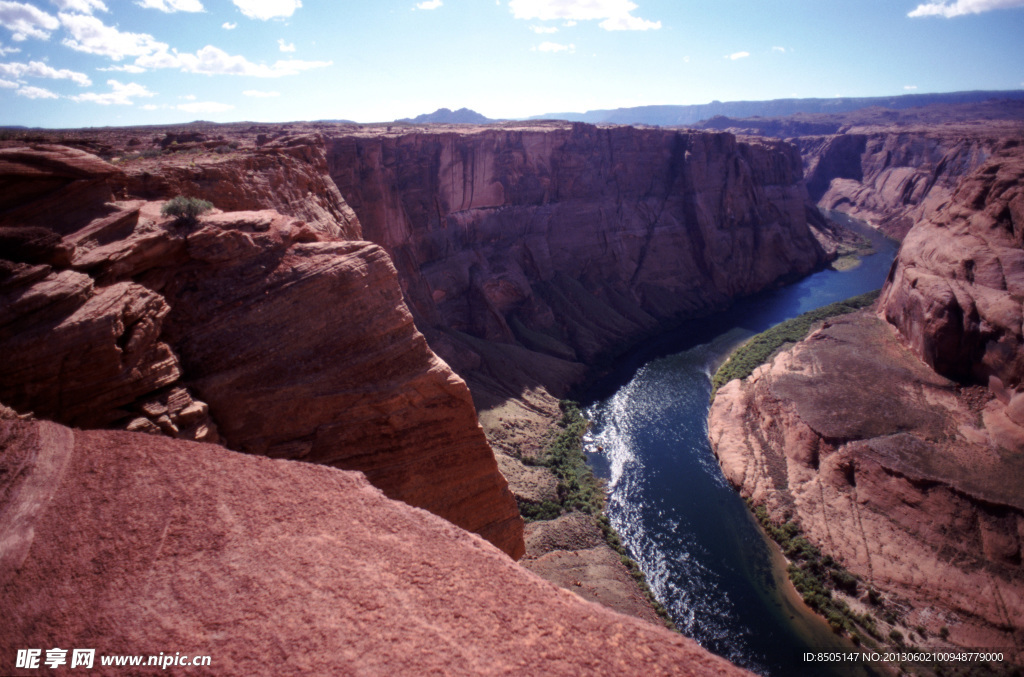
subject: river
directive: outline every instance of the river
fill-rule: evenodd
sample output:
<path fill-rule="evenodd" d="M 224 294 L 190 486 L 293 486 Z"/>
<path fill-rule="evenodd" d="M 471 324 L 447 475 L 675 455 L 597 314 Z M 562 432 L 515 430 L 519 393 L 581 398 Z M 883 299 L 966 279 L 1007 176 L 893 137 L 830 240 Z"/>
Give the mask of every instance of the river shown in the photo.
<path fill-rule="evenodd" d="M 739 495 L 727 483 L 709 445 L 707 429 L 711 375 L 735 346 L 752 335 L 809 310 L 881 287 L 898 246 L 867 226 L 835 214 L 829 215 L 870 238 L 876 253 L 863 257 L 858 266 L 845 271 L 823 270 L 792 285 L 739 301 L 728 311 L 690 324 L 647 343 L 620 361 L 615 371 L 593 385 L 583 399 L 586 416 L 593 422 L 584 443 L 595 472 L 609 483 L 608 515 L 628 550 L 643 570 L 657 598 L 664 604 L 680 629 L 708 649 L 762 675 L 868 675 L 862 668 L 804 664 L 803 651 L 852 649 L 854 645 L 832 633 L 825 622 L 804 606 L 786 579 L 782 555 L 761 530 Z"/>

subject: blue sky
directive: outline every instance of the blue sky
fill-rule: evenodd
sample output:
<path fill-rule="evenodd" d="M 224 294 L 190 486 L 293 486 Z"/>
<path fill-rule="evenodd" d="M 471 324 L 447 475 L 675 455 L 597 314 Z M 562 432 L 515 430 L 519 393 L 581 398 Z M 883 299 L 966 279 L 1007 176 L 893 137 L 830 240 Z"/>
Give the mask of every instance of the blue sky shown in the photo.
<path fill-rule="evenodd" d="M 655 104 L 683 104 L 796 97 L 872 96 L 979 89 L 1024 89 L 1024 0 L 373 0 L 0 0 L 0 124 L 56 127 L 155 124 L 193 121 L 278 121 L 341 119 L 368 122 L 410 117 L 442 107 L 468 107 L 490 117 L 524 117 L 536 114 Z"/>

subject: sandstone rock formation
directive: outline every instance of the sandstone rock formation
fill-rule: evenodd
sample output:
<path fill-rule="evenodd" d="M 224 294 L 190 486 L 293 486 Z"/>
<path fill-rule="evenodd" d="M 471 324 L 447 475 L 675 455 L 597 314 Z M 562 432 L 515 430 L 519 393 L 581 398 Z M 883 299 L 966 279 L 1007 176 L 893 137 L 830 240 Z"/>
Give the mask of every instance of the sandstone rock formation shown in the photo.
<path fill-rule="evenodd" d="M 1021 228 L 1024 218 L 1024 154 L 1013 146 L 991 158 L 959 183 L 951 200 L 915 226 L 906 237 L 880 299 L 879 317 L 866 312 L 836 319 L 743 381 L 734 381 L 718 391 L 708 422 L 712 444 L 728 479 L 778 520 L 795 519 L 815 543 L 873 586 L 895 593 L 912 604 L 905 623 L 925 627 L 932 642 L 942 625 L 951 629 L 950 640 L 964 647 L 1013 647 L 1020 662 L 1024 643 L 1024 420 L 1020 395 L 1024 269 Z"/>
<path fill-rule="evenodd" d="M 727 130 L 737 134 L 784 138 L 800 147 L 809 196 L 823 208 L 840 210 L 873 223 L 893 238 L 902 239 L 915 222 L 929 215 L 949 200 L 958 181 L 1004 147 L 1016 147 L 1024 137 L 1024 102 L 995 97 L 983 102 L 929 105 L 899 110 L 876 107 L 840 114 L 800 114 L 784 117 L 735 119 L 718 117 L 696 125 L 700 128 Z"/>
<path fill-rule="evenodd" d="M 234 449 L 278 457 L 296 458 L 360 470 L 390 496 L 427 509 L 485 536 L 515 558 L 523 554 L 522 521 L 480 428 L 465 383 L 429 350 L 404 304 L 393 266 L 381 248 L 366 242 L 336 240 L 331 232 L 344 232 L 344 223 L 331 228 L 269 211 L 220 213 L 191 224 L 160 215 L 160 202 L 110 200 L 123 181 L 116 169 L 73 150 L 48 148 L 0 150 L 0 168 L 15 176 L 25 203 L 9 204 L 0 221 L 21 238 L 57 209 L 49 201 L 72 192 L 92 198 L 64 211 L 59 243 L 7 251 L 0 288 L 0 344 L 8 357 L 0 367 L 0 395 L 19 411 L 32 411 L 69 424 L 92 427 L 114 426 L 198 439 L 218 439 Z M 169 170 L 168 185 L 176 185 L 177 170 Z M 259 199 L 258 183 L 249 199 Z"/>
<path fill-rule="evenodd" d="M 712 445 L 729 481 L 780 521 L 795 519 L 811 540 L 871 586 L 899 595 L 914 607 L 905 620 L 906 627 L 924 626 L 934 643 L 942 625 L 951 629 L 950 640 L 967 647 L 1024 647 L 1024 572 L 1021 568 L 1024 521 L 1024 468 L 1024 428 L 1002 424 L 1004 405 L 979 388 L 960 388 L 923 365 L 882 320 L 866 313 L 839 318 L 743 381 L 735 380 L 718 391 L 708 420 Z"/>
<path fill-rule="evenodd" d="M 837 135 L 794 139 L 804 156 L 806 179 L 810 195 L 822 208 L 840 210 L 874 223 L 891 237 L 902 240 L 913 224 L 948 203 L 959 180 L 979 167 L 988 157 L 1002 148 L 1019 143 L 1024 130 L 1020 122 L 986 123 L 912 127 L 895 129 L 889 126 L 852 127 Z"/>
<path fill-rule="evenodd" d="M 272 209 L 305 221 L 318 231 L 347 239 L 362 239 L 359 221 L 328 176 L 324 140 L 317 134 L 292 134 L 273 139 L 259 148 L 236 152 L 225 146 L 226 152 L 219 156 L 206 156 L 197 163 L 194 154 L 174 155 L 161 159 L 158 167 L 141 166 L 128 168 L 126 190 L 132 195 L 153 199 L 176 195 L 187 195 L 208 200 L 224 211 Z"/>
<path fill-rule="evenodd" d="M 1024 384 L 1024 199 L 1024 153 L 1018 146 L 994 156 L 959 184 L 948 205 L 928 219 L 918 223 L 903 242 L 897 263 L 891 271 L 880 306 L 886 317 L 909 340 L 916 353 L 941 374 L 954 379 L 986 384 L 994 377 L 1013 390 Z"/>
<path fill-rule="evenodd" d="M 130 668 L 101 666 L 102 656 L 176 654 L 211 657 L 209 668 L 178 668 L 191 674 L 242 675 L 358 674 L 747 675 L 678 634 L 580 600 L 522 569 L 490 544 L 424 511 L 387 499 L 359 474 L 311 464 L 239 454 L 211 445 L 127 432 L 74 430 L 49 422 L 19 419 L 0 409 L 0 605 L 5 611 L 0 639 L 0 670 L 5 674 L 39 674 L 14 668 L 17 649 L 94 648 L 97 653 L 92 674 L 125 674 Z"/>
<path fill-rule="evenodd" d="M 352 133 L 332 138 L 327 152 L 330 172 L 346 200 L 358 214 L 365 238 L 381 244 L 395 261 L 407 302 L 432 346 L 471 382 L 478 405 L 490 406 L 537 384 L 563 390 L 574 363 L 591 363 L 669 319 L 709 312 L 740 296 L 812 270 L 827 258 L 808 229 L 799 158 L 792 147 L 776 142 L 739 143 L 732 135 L 556 124 L 480 129 L 464 132 Z M 495 346 L 520 348 L 514 360 L 525 373 L 495 394 L 487 374 L 495 371 Z M 482 353 L 474 339 L 488 341 Z"/>

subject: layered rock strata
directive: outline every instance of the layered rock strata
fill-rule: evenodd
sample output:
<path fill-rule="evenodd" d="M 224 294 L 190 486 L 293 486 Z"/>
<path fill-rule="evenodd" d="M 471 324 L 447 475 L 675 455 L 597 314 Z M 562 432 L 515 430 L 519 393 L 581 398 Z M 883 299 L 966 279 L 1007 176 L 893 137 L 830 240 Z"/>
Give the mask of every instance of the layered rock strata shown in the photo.
<path fill-rule="evenodd" d="M 747 675 L 677 634 L 580 600 L 525 571 L 488 543 L 426 512 L 386 498 L 359 474 L 311 464 L 239 454 L 216 446 L 128 432 L 74 430 L 49 422 L 19 419 L 2 409 L 0 427 L 0 602 L 5 618 L 0 640 L 0 670 L 6 674 L 37 674 L 39 670 L 14 667 L 18 649 L 96 649 L 92 674 L 125 674 L 124 666 L 102 666 L 102 656 L 123 655 L 210 656 L 209 667 L 176 668 L 193 674 L 240 675 L 360 674 Z"/>
<path fill-rule="evenodd" d="M 910 601 L 905 626 L 926 628 L 925 644 L 942 645 L 941 626 L 949 628 L 949 640 L 961 646 L 1013 648 L 1020 662 L 1024 643 L 1024 420 L 1020 395 L 1024 266 L 1021 232 L 1024 167 L 1019 147 L 994 156 L 960 183 L 949 202 L 909 232 L 880 297 L 880 316 L 865 312 L 836 319 L 744 380 L 732 382 L 718 391 L 708 422 L 712 444 L 730 481 L 778 520 L 795 519 L 814 542 L 871 585 Z"/>
<path fill-rule="evenodd" d="M 891 272 L 880 302 L 885 317 L 906 337 L 917 354 L 938 372 L 953 379 L 986 384 L 993 378 L 1011 390 L 1003 397 L 1024 386 L 1024 219 L 1024 149 L 1018 147 L 996 155 L 960 183 L 946 207 L 915 226 L 904 241 L 898 259 Z M 1018 423 L 1024 425 L 1024 399 L 1011 408 Z"/>
<path fill-rule="evenodd" d="M 1024 127 L 1018 122 L 986 122 L 902 128 L 871 126 L 846 128 L 842 134 L 794 139 L 804 157 L 806 179 L 810 195 L 822 208 L 842 211 L 875 224 L 891 237 L 901 240 L 915 223 L 948 203 L 959 180 L 974 171 L 993 154 L 1006 147 L 1014 147 L 1024 139 Z"/>
<path fill-rule="evenodd" d="M 229 146 L 220 146 L 223 152 L 211 160 L 210 153 L 196 163 L 196 155 L 188 152 L 161 157 L 158 167 L 127 165 L 125 191 L 132 195 L 152 199 L 163 199 L 168 196 L 187 195 L 210 201 L 223 211 L 237 211 L 271 209 L 302 220 L 320 232 L 346 239 L 362 239 L 358 218 L 344 200 L 328 175 L 324 141 L 319 134 L 285 134 L 256 147 L 239 151 Z"/>
<path fill-rule="evenodd" d="M 407 300 L 417 322 L 435 348 L 470 380 L 478 405 L 492 406 L 534 385 L 562 391 L 581 363 L 591 363 L 669 319 L 709 312 L 742 295 L 808 272 L 827 258 L 807 227 L 806 199 L 798 154 L 781 142 L 738 142 L 733 135 L 557 124 L 438 132 L 353 133 L 332 139 L 328 150 L 329 169 L 343 196 L 359 216 L 365 238 L 381 244 L 394 259 Z M 490 376 L 502 358 L 518 363 L 521 377 L 498 387 Z"/>
<path fill-rule="evenodd" d="M 86 427 L 113 426 L 198 439 L 220 439 L 234 449 L 283 458 L 297 458 L 362 471 L 387 495 L 427 509 L 486 537 L 515 558 L 523 554 L 522 521 L 476 418 L 467 386 L 429 349 L 402 300 L 395 270 L 385 252 L 374 244 L 331 237 L 332 229 L 267 210 L 219 213 L 190 224 L 160 215 L 160 202 L 110 200 L 127 182 L 113 167 L 69 149 L 47 148 L 0 151 L 26 200 L 0 214 L 1 234 L 20 245 L 4 250 L 0 340 L 7 358 L 0 367 L 0 396 L 20 411 L 33 411 L 66 423 Z M 66 212 L 60 228 L 43 237 L 29 215 L 53 212 L 50 199 L 77 190 L 94 198 Z M 104 171 L 67 179 L 81 164 L 101 166 Z M 31 188 L 34 179 L 53 189 Z"/>

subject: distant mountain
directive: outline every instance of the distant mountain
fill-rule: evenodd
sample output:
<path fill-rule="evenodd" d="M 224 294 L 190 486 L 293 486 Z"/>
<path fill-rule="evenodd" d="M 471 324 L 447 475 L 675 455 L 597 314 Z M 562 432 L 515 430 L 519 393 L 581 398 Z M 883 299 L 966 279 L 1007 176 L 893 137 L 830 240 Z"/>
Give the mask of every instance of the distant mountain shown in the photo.
<path fill-rule="evenodd" d="M 420 115 L 414 118 L 407 118 L 394 121 L 400 123 L 425 124 L 439 123 L 454 124 L 486 124 L 495 121 L 467 108 L 463 108 L 453 111 L 447 108 L 441 108 L 432 113 Z"/>
<path fill-rule="evenodd" d="M 714 102 L 697 105 L 662 105 L 588 111 L 584 113 L 552 113 L 528 118 L 532 120 L 553 119 L 592 123 L 631 124 L 643 124 L 665 126 L 690 125 L 719 115 L 734 118 L 767 117 L 779 117 L 797 114 L 845 113 L 874 106 L 896 110 L 942 103 L 947 104 L 975 103 L 993 99 L 1005 99 L 1024 100 L 1024 90 L 976 91 L 929 94 L 911 94 L 891 97 L 778 99 L 765 101 Z"/>

